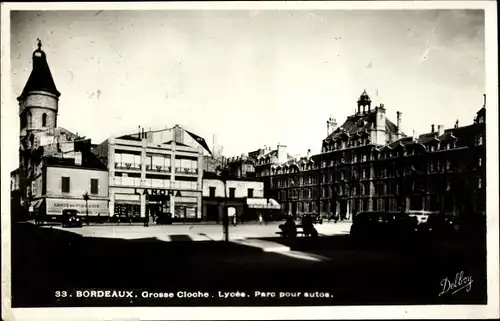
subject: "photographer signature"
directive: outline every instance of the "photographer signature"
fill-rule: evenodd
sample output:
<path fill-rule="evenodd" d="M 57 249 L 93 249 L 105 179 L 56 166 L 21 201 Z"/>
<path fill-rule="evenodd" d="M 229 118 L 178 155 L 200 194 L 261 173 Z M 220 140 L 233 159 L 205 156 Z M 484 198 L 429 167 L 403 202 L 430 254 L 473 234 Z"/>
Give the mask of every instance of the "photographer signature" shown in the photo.
<path fill-rule="evenodd" d="M 471 276 L 464 275 L 464 271 L 460 271 L 462 272 L 456 274 L 454 281 L 447 278 L 444 278 L 440 283 L 442 290 L 438 295 L 441 296 L 450 292 L 453 294 L 465 289 L 468 293 L 471 289 L 473 281 Z"/>

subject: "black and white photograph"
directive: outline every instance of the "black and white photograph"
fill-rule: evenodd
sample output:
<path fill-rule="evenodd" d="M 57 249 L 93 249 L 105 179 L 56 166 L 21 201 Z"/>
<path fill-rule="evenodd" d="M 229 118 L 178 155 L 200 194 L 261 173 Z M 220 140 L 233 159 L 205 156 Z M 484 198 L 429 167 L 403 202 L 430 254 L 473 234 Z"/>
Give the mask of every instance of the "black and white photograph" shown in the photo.
<path fill-rule="evenodd" d="M 499 318 L 498 237 L 498 86 L 496 2 L 490 1 L 426 1 L 420 2 L 372 1 L 328 2 L 299 2 L 47 3 L 2 3 L 2 150 L 2 302 L 5 320 L 103 320 L 112 318 L 168 319 L 421 318 Z"/>

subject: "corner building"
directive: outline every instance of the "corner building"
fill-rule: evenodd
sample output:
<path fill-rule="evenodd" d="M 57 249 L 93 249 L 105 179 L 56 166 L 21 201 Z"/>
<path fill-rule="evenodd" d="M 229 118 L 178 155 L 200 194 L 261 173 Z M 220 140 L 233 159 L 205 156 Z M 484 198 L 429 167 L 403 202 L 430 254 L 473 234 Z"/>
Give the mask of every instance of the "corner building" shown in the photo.
<path fill-rule="evenodd" d="M 152 217 L 161 213 L 171 213 L 173 218 L 180 221 L 200 221 L 202 216 L 202 187 L 204 156 L 204 150 L 211 152 L 200 143 L 201 138 L 176 125 L 174 128 L 154 131 L 139 131 L 133 134 L 110 138 L 94 148 L 94 151 L 108 167 L 109 175 L 109 195 L 110 199 L 109 208 L 111 218 L 119 216 L 129 217 L 133 220 L 139 220 L 147 216 Z"/>
<path fill-rule="evenodd" d="M 107 183 L 102 180 L 108 176 L 105 167 L 90 151 L 90 140 L 78 136 L 68 130 L 58 126 L 59 98 L 61 94 L 57 89 L 47 61 L 47 55 L 42 49 L 42 44 L 39 40 L 38 47 L 32 54 L 33 67 L 24 89 L 17 99 L 19 103 L 20 135 L 19 158 L 19 168 L 10 174 L 14 182 L 11 187 L 13 218 L 23 220 L 32 218 L 36 216 L 52 220 L 59 220 L 64 209 L 78 209 L 82 212 L 86 212 L 90 206 L 89 216 L 107 216 Z M 90 196 L 86 203 L 84 198 L 86 192 Z"/>

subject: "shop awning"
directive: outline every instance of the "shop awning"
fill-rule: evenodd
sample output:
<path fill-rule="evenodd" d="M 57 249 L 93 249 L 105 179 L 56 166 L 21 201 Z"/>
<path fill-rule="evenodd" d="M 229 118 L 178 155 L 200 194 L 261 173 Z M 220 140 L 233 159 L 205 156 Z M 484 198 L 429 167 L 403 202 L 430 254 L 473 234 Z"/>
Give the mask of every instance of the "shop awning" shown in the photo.
<path fill-rule="evenodd" d="M 33 211 L 39 208 L 43 202 L 43 199 L 39 199 L 39 200 L 32 201 L 29 208 L 29 211 Z"/>
<path fill-rule="evenodd" d="M 275 200 L 271 198 L 247 198 L 247 204 L 249 208 L 258 209 L 279 209 L 281 208 L 279 203 Z"/>

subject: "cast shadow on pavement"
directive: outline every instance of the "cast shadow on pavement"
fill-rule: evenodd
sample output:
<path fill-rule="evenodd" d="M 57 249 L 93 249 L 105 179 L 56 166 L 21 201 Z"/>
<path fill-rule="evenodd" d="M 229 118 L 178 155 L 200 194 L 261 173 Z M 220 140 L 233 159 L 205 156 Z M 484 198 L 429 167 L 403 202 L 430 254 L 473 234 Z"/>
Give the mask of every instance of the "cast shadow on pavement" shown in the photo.
<path fill-rule="evenodd" d="M 143 289 L 163 291 L 174 291 L 181 289 L 192 291 L 215 291 L 223 289 L 239 290 L 258 289 L 262 291 L 294 291 L 317 290 L 332 291 L 339 295 L 336 304 L 436 304 L 444 302 L 434 292 L 438 291 L 439 279 L 445 276 L 452 276 L 461 269 L 474 273 L 476 296 L 449 296 L 446 303 L 480 303 L 486 300 L 480 286 L 485 280 L 479 270 L 481 264 L 467 265 L 467 259 L 461 260 L 453 257 L 432 255 L 421 260 L 406 261 L 411 255 L 384 258 L 384 252 L 378 261 L 372 261 L 373 252 L 353 248 L 347 235 L 321 238 L 315 242 L 297 243 L 292 250 L 321 254 L 332 259 L 316 262 L 285 256 L 279 253 L 266 252 L 259 248 L 233 242 L 207 241 L 188 242 L 186 236 L 177 236 L 184 241 L 168 242 L 152 238 L 130 240 L 106 238 L 85 237 L 67 230 L 41 227 L 25 223 L 13 223 L 12 228 L 11 257 L 12 285 L 12 307 L 32 307 L 53 305 L 55 289 Z M 287 240 L 271 237 L 270 242 L 281 243 Z M 369 259 L 372 264 L 359 264 Z M 226 305 L 236 304 L 225 300 Z M 323 304 L 318 300 L 311 304 Z M 83 301 L 78 304 L 90 304 Z M 191 305 L 200 305 L 198 301 Z M 250 305 L 258 303 L 245 302 Z M 398 282 L 387 282 L 392 279 Z M 429 300 L 429 293 L 433 294 Z"/>

